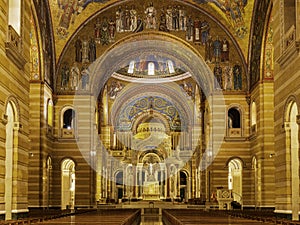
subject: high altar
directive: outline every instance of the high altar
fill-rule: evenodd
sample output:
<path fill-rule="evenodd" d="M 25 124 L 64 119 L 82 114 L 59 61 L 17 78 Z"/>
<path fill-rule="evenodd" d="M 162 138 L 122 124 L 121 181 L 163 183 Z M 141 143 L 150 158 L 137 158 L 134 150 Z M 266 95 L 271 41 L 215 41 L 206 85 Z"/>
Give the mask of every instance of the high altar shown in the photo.
<path fill-rule="evenodd" d="M 143 196 L 144 200 L 158 200 L 160 199 L 159 186 L 159 182 L 155 180 L 154 176 L 153 175 L 149 175 L 150 179 L 149 180 L 144 182 L 143 191 Z"/>
<path fill-rule="evenodd" d="M 148 178 L 144 183 L 143 190 L 143 196 L 144 200 L 159 200 L 160 198 L 159 186 L 159 182 L 155 179 L 155 177 L 153 173 L 153 167 L 152 163 L 150 163 L 149 168 L 150 175 L 149 173 Z"/>

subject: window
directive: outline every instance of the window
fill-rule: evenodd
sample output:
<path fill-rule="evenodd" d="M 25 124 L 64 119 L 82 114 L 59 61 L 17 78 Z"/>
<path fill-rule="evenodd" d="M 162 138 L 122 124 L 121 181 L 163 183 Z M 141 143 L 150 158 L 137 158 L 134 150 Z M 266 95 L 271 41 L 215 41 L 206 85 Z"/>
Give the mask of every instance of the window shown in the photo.
<path fill-rule="evenodd" d="M 8 1 L 9 5 L 8 23 L 9 27 L 10 26 L 14 29 L 19 36 L 21 36 L 21 0 L 10 0 Z"/>
<path fill-rule="evenodd" d="M 170 74 L 175 73 L 173 62 L 171 60 L 167 60 L 167 63 L 169 71 Z"/>
<path fill-rule="evenodd" d="M 48 100 L 47 111 L 47 122 L 48 126 L 52 127 L 53 125 L 53 102 L 50 100 Z"/>
<path fill-rule="evenodd" d="M 256 104 L 253 100 L 251 107 L 251 131 L 252 133 L 256 132 L 257 116 Z"/>
<path fill-rule="evenodd" d="M 63 115 L 63 128 L 70 129 L 74 129 L 75 127 L 75 111 L 73 109 L 69 109 L 65 111 Z"/>
<path fill-rule="evenodd" d="M 135 65 L 135 61 L 131 61 L 129 65 L 128 72 L 128 74 L 133 74 Z"/>
<path fill-rule="evenodd" d="M 230 137 L 242 137 L 241 121 L 241 117 L 240 110 L 238 107 L 232 107 L 228 110 L 227 117 L 227 136 Z"/>
<path fill-rule="evenodd" d="M 66 108 L 62 110 L 61 121 L 61 136 L 64 138 L 75 138 L 76 124 L 76 117 L 75 110 L 69 107 L 66 107 Z"/>
<path fill-rule="evenodd" d="M 155 66 L 153 62 L 149 62 L 148 65 L 148 75 L 155 75 Z"/>
<path fill-rule="evenodd" d="M 228 128 L 241 128 L 240 119 L 240 113 L 238 109 L 236 108 L 230 108 L 228 111 Z"/>

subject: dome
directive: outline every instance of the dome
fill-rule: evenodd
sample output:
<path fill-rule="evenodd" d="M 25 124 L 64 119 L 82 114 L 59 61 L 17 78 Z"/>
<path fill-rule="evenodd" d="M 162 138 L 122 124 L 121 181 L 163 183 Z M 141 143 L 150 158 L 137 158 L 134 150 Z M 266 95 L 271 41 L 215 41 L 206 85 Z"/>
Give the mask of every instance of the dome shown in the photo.
<path fill-rule="evenodd" d="M 159 118 L 151 116 L 151 117 L 148 118 L 138 126 L 137 131 L 137 133 L 144 133 L 161 132 L 165 133 L 165 127 L 163 123 Z"/>

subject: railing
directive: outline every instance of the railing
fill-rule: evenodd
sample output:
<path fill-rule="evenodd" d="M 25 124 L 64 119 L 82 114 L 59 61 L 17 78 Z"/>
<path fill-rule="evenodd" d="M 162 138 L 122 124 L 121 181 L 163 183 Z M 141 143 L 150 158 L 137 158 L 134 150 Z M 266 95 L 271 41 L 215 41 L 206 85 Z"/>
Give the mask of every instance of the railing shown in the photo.
<path fill-rule="evenodd" d="M 23 55 L 23 48 L 22 39 L 19 35 L 10 24 L 8 27 L 8 33 L 7 40 L 5 43 L 6 53 L 7 57 L 11 59 L 16 65 L 19 69 L 23 69 L 25 64 L 26 64 L 26 60 Z"/>
<path fill-rule="evenodd" d="M 23 50 L 22 41 L 21 37 L 19 35 L 11 25 L 9 25 L 8 28 L 8 38 L 7 42 L 10 43 L 10 47 L 14 47 L 17 51 L 17 52 L 22 53 Z"/>
<path fill-rule="evenodd" d="M 75 136 L 75 134 L 74 129 L 72 129 L 62 128 L 62 138 L 74 138 Z"/>
<path fill-rule="evenodd" d="M 241 128 L 229 128 L 228 131 L 228 136 L 231 137 L 241 137 L 242 135 Z"/>

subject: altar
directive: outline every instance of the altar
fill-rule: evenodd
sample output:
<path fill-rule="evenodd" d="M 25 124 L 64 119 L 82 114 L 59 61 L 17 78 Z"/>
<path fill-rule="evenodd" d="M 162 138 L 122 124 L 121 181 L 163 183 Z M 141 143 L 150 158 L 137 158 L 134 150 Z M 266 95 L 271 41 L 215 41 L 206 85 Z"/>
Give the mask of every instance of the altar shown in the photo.
<path fill-rule="evenodd" d="M 146 200 L 160 200 L 159 186 L 159 182 L 157 181 L 146 181 L 144 182 L 143 191 L 143 199 Z"/>

